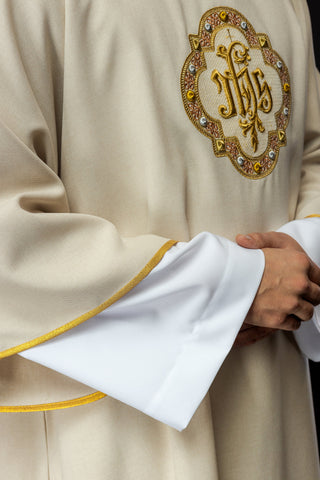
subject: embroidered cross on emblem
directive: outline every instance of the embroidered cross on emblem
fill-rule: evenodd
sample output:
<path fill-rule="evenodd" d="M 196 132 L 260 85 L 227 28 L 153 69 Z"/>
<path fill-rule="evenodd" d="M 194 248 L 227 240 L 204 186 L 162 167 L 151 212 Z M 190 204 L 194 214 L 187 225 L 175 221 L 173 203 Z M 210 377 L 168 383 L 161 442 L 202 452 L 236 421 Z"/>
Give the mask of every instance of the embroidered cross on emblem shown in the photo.
<path fill-rule="evenodd" d="M 200 22 L 198 35 L 189 36 L 192 51 L 187 58 L 183 67 L 181 77 L 181 87 L 184 106 L 189 117 L 198 130 L 212 140 L 215 155 L 219 157 L 227 156 L 238 171 L 248 178 L 255 179 L 262 178 L 271 173 L 277 162 L 280 148 L 286 144 L 286 130 L 289 120 L 291 105 L 291 97 L 290 80 L 288 70 L 280 56 L 272 49 L 269 38 L 264 34 L 257 34 L 249 22 L 236 10 L 221 7 L 212 9 L 204 14 Z"/>

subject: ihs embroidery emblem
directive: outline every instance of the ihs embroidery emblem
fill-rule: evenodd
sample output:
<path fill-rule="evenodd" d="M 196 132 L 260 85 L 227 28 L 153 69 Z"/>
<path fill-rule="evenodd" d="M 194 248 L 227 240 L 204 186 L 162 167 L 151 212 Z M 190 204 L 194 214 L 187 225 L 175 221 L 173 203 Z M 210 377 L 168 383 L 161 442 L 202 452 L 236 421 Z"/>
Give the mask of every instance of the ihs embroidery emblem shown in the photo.
<path fill-rule="evenodd" d="M 289 120 L 291 108 L 291 93 L 289 73 L 285 64 L 277 52 L 272 49 L 270 40 L 266 34 L 257 33 L 247 19 L 239 12 L 231 8 L 219 7 L 210 10 L 204 14 L 200 22 L 198 35 L 189 35 L 191 51 L 184 64 L 181 75 L 181 86 L 184 105 L 189 118 L 200 132 L 212 140 L 214 152 L 217 157 L 228 157 L 236 169 L 244 176 L 253 179 L 260 179 L 270 174 L 274 169 L 278 159 L 280 148 L 286 145 L 286 130 Z"/>

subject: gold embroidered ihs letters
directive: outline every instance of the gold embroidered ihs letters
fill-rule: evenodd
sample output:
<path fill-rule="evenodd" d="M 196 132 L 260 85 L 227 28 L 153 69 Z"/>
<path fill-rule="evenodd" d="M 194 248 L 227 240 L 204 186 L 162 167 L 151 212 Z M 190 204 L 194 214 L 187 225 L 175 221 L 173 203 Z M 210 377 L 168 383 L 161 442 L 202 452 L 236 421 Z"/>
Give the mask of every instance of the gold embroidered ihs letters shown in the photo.
<path fill-rule="evenodd" d="M 249 53 L 249 48 L 239 41 L 235 41 L 230 44 L 228 50 L 224 45 L 220 45 L 217 50 L 217 55 L 225 58 L 229 68 L 224 75 L 215 69 L 211 74 L 211 78 L 217 85 L 219 95 L 223 89 L 228 102 L 228 108 L 224 105 L 220 105 L 218 111 L 223 118 L 227 119 L 233 116 L 239 115 L 244 118 L 238 120 L 245 136 L 250 132 L 252 146 L 255 153 L 259 142 L 258 139 L 257 130 L 261 132 L 266 131 L 258 114 L 258 109 L 265 113 L 269 113 L 272 108 L 272 99 L 270 87 L 265 80 L 261 86 L 260 79 L 264 79 L 264 75 L 260 68 L 256 68 L 252 73 L 252 78 L 255 85 L 255 89 L 250 76 L 248 65 L 251 60 Z M 230 83 L 232 83 L 236 95 L 238 106 L 237 110 Z M 238 72 L 236 70 L 236 66 L 243 66 Z"/>
<path fill-rule="evenodd" d="M 256 33 L 248 21 L 238 11 L 219 7 L 211 10 L 201 18 L 198 36 L 190 35 L 190 42 L 192 50 L 183 67 L 181 78 L 182 95 L 186 111 L 190 119 L 201 132 L 212 139 L 215 155 L 220 156 L 228 156 L 238 171 L 245 176 L 253 179 L 262 178 L 271 173 L 277 162 L 280 147 L 286 144 L 286 130 L 289 118 L 291 104 L 289 72 L 277 53 L 271 49 L 271 43 L 266 35 Z"/>

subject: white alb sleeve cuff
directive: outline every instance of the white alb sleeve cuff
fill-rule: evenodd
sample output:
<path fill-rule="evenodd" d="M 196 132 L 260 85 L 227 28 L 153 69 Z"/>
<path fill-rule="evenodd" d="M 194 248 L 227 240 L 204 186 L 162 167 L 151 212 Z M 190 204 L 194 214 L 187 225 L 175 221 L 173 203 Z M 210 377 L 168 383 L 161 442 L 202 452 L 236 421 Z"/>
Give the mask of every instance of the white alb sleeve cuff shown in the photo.
<path fill-rule="evenodd" d="M 288 234 L 296 240 L 302 247 L 313 261 L 320 267 L 320 218 L 315 217 L 313 218 L 307 218 L 290 222 L 281 227 L 278 231 Z M 314 315 L 311 321 L 307 322 L 303 322 L 298 330 L 294 332 L 295 338 L 302 352 L 306 356 L 313 361 L 320 362 L 320 305 L 314 308 Z"/>
<path fill-rule="evenodd" d="M 185 428 L 208 390 L 220 367 L 230 350 L 258 289 L 264 269 L 264 256 L 261 250 L 247 250 L 226 239 L 207 233 L 201 233 L 188 243 L 181 243 L 169 250 L 156 268 L 130 292 L 100 314 L 54 339 L 21 353 L 25 357 L 60 372 L 109 395 L 179 430 Z"/>

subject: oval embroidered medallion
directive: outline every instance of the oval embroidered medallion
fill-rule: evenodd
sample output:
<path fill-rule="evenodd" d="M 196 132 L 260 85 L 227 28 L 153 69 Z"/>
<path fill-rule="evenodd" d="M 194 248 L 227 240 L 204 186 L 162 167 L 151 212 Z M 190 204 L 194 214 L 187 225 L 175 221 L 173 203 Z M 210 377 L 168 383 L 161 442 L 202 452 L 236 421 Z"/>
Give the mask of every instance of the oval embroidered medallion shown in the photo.
<path fill-rule="evenodd" d="M 181 75 L 181 86 L 184 105 L 189 118 L 200 132 L 212 140 L 214 152 L 217 157 L 228 157 L 236 169 L 244 176 L 251 179 L 260 179 L 270 174 L 275 167 L 278 159 L 280 148 L 286 145 L 286 132 L 291 110 L 291 90 L 289 72 L 284 62 L 277 52 L 272 49 L 271 42 L 266 34 L 256 32 L 247 19 L 236 10 L 225 7 L 218 7 L 210 10 L 203 15 L 200 22 L 198 35 L 189 35 L 191 51 L 184 64 Z"/>

